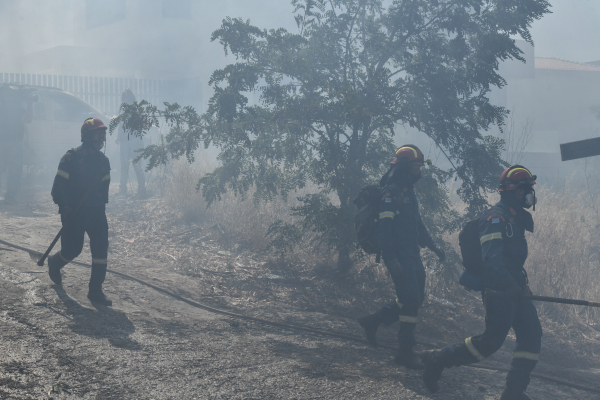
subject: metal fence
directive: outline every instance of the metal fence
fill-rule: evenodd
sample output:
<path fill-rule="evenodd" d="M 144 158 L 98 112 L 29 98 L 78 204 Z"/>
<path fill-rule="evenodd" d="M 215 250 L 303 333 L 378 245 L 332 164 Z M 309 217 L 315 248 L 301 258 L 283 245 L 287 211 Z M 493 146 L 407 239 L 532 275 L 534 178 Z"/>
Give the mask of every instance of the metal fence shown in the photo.
<path fill-rule="evenodd" d="M 83 100 L 107 115 L 117 115 L 119 110 L 121 94 L 126 88 L 130 88 L 138 100 L 144 99 L 155 105 L 163 101 L 165 89 L 169 85 L 168 81 L 147 79 L 118 78 L 78 76 L 8 73 L 0 73 L 0 81 L 7 83 L 51 87 L 58 88 L 70 93 Z"/>

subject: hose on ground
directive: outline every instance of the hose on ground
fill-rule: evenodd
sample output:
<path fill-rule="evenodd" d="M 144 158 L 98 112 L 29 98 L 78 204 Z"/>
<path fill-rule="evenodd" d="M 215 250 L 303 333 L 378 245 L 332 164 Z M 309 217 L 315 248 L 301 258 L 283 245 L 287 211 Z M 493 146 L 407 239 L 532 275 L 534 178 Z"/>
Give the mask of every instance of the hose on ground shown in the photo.
<path fill-rule="evenodd" d="M 307 332 L 323 336 L 327 336 L 365 344 L 369 344 L 365 339 L 358 337 L 330 331 L 314 328 L 309 326 L 278 322 L 265 319 L 232 312 L 205 305 L 181 296 L 168 290 L 152 284 L 141 279 L 119 272 L 108 269 L 106 271 L 123 278 L 134 281 L 187 304 L 213 313 L 269 325 L 291 330 L 295 330 Z M 591 387 L 535 373 L 530 373 L 532 377 L 577 389 L 595 393 L 600 393 L 600 388 Z M 0 244 L 30 253 L 40 255 L 43 253 L 2 240 L 0 240 Z M 504 372 L 508 372 L 510 369 L 489 366 L 471 364 L 466 367 Z M 72 264 L 90 268 L 91 265 L 75 261 L 71 261 Z M 380 344 L 378 347 L 395 350 L 396 348 L 392 346 Z M 420 344 L 430 347 L 434 347 L 433 345 L 421 342 Z"/>

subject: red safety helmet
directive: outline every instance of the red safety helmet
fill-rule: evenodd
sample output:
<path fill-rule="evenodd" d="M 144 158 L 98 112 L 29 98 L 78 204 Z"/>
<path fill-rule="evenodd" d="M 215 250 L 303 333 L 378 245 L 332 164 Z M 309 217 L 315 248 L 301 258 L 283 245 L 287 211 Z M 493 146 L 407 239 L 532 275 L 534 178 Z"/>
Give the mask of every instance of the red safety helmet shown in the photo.
<path fill-rule="evenodd" d="M 528 169 L 520 165 L 515 165 L 505 169 L 500 178 L 499 192 L 516 190 L 519 186 L 524 185 L 529 185 L 533 186 L 536 182 L 537 176 L 532 174 Z"/>
<path fill-rule="evenodd" d="M 91 133 L 91 132 L 96 131 L 101 129 L 105 131 L 107 130 L 107 128 L 99 118 L 89 118 L 85 120 L 81 128 L 81 138 L 83 142 L 84 138 L 84 137 Z"/>
<path fill-rule="evenodd" d="M 412 165 L 424 166 L 424 156 L 420 149 L 413 145 L 408 144 L 402 146 L 397 149 L 393 158 L 391 161 L 391 164 L 404 163 L 408 162 L 414 164 Z"/>

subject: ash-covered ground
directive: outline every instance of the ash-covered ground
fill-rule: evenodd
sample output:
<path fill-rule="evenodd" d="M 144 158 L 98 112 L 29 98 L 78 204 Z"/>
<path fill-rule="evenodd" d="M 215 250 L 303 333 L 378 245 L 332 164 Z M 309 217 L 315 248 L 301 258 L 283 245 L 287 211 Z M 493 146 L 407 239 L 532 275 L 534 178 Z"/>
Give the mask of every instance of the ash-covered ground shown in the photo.
<path fill-rule="evenodd" d="M 0 399 L 439 399 L 496 399 L 502 390 L 506 373 L 472 368 L 456 368 L 445 371 L 440 392 L 431 396 L 421 383 L 421 373 L 394 365 L 392 349 L 372 348 L 360 343 L 233 318 L 201 310 L 133 281 L 108 273 L 104 292 L 113 300 L 113 308 L 95 307 L 86 299 L 89 269 L 72 264 L 64 268 L 63 288 L 53 286 L 44 269 L 34 264 L 26 253 L 1 246 L 0 256 Z M 331 267 L 306 264 L 297 268 L 249 248 L 224 242 L 222 229 L 215 225 L 185 225 L 167 210 L 159 199 L 112 198 L 107 210 L 110 227 L 109 269 L 122 272 L 206 305 L 274 321 L 302 324 L 358 337 L 363 334 L 355 318 L 373 310 L 394 293 L 390 283 L 369 280 L 368 274 L 341 278 Z M 575 335 L 560 325 L 542 321 L 545 331 L 542 356 L 535 372 L 600 389 L 600 333 L 583 325 Z M 483 309 L 476 296 L 457 290 L 449 299 L 429 298 L 422 310 L 417 331 L 421 349 L 433 348 L 483 331 Z M 0 239 L 43 252 L 60 227 L 60 221 L 46 188 L 29 187 L 16 205 L 0 202 Z M 533 378 L 528 392 L 533 399 L 600 399 L 600 395 Z M 508 369 L 515 337 L 510 337 L 499 352 L 484 364 Z M 394 346 L 396 326 L 380 329 L 380 342 Z M 87 244 L 78 261 L 88 262 L 91 258 Z"/>

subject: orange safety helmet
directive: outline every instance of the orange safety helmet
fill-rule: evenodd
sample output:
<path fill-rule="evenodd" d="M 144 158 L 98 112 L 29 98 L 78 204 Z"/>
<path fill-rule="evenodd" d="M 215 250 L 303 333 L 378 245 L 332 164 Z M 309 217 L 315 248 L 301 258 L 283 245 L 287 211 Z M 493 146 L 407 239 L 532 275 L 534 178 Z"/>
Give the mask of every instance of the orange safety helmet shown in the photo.
<path fill-rule="evenodd" d="M 499 192 L 516 190 L 519 186 L 528 184 L 532 186 L 536 184 L 537 175 L 532 175 L 528 169 L 520 165 L 515 165 L 505 169 L 500 178 L 499 190 L 498 188 Z"/>
<path fill-rule="evenodd" d="M 81 128 L 81 140 L 83 141 L 86 136 L 92 132 L 98 130 L 102 129 L 106 132 L 107 128 L 99 118 L 89 118 L 85 120 Z"/>
<path fill-rule="evenodd" d="M 391 161 L 391 164 L 404 163 L 409 163 L 420 166 L 424 166 L 424 156 L 420 149 L 417 146 L 408 144 L 402 146 L 397 149 L 393 158 Z"/>

